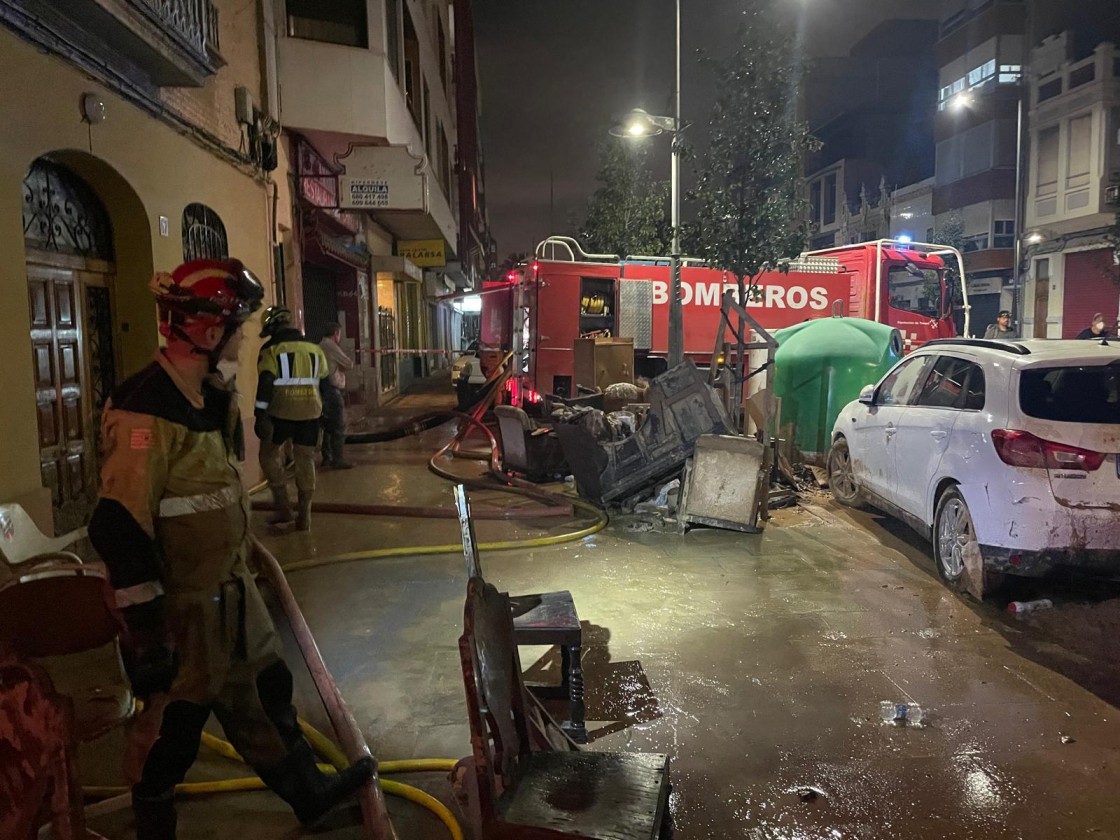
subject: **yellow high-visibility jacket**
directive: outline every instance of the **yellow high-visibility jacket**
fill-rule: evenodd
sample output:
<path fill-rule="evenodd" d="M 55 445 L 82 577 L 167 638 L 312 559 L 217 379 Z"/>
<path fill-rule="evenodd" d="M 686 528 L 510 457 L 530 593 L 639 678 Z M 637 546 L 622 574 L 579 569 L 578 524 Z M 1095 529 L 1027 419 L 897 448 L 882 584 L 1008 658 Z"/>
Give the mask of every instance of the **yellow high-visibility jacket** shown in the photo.
<path fill-rule="evenodd" d="M 255 406 L 256 413 L 265 412 L 273 418 L 292 421 L 318 420 L 322 413 L 322 402 L 319 389 L 320 381 L 328 376 L 329 365 L 325 355 L 319 346 L 307 340 L 296 329 L 281 331 L 262 347 L 258 360 L 258 385 Z"/>

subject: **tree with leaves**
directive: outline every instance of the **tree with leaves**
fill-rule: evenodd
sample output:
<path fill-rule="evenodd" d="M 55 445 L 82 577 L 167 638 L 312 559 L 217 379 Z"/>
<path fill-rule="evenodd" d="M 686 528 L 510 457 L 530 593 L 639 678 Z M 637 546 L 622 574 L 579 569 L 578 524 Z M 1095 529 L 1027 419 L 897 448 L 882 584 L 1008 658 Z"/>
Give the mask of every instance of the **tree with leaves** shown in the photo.
<path fill-rule="evenodd" d="M 696 172 L 696 185 L 687 198 L 696 206 L 696 230 L 692 245 L 698 256 L 739 278 L 740 301 L 749 282 L 748 296 L 757 294 L 756 277 L 765 267 L 778 267 L 782 259 L 792 259 L 803 251 L 810 233 L 808 207 L 801 184 L 801 165 L 806 154 L 820 147 L 796 112 L 802 72 L 790 21 L 773 0 L 747 0 L 735 51 L 724 60 L 707 59 L 714 74 L 718 95 L 709 124 L 710 144 Z"/>
<path fill-rule="evenodd" d="M 612 137 L 599 144 L 600 167 L 596 177 L 600 185 L 589 200 L 586 218 L 578 231 L 583 247 L 590 252 L 630 255 L 660 255 L 668 253 L 671 235 L 666 214 L 668 187 L 665 182 L 655 180 L 652 174 L 646 145 L 640 141 Z"/>
<path fill-rule="evenodd" d="M 964 254 L 965 226 L 962 216 L 955 212 L 945 218 L 934 231 L 931 240 L 931 244 L 948 245 Z M 961 281 L 957 276 L 957 265 L 950 261 L 946 261 L 947 270 L 946 275 L 947 292 L 955 308 L 962 304 Z M 939 300 L 941 294 L 939 284 L 927 280 L 922 293 L 928 300 Z"/>

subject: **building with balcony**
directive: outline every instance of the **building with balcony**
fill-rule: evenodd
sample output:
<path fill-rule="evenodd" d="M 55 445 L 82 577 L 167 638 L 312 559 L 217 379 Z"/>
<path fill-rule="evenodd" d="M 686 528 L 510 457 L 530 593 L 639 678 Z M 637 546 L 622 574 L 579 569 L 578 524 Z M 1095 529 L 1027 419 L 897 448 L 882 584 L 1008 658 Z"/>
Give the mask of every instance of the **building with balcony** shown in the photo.
<path fill-rule="evenodd" d="M 369 403 L 389 398 L 413 380 L 449 363 L 446 352 L 461 347 L 461 315 L 449 304 L 435 299 L 472 288 L 486 276 L 495 252 L 488 233 L 478 121 L 479 104 L 469 0 L 334 0 L 282 0 L 276 7 L 277 118 L 284 127 L 280 159 L 289 176 L 277 220 L 285 238 L 287 294 L 313 334 L 331 320 L 343 324 L 344 338 L 361 363 L 349 382 L 354 400 Z"/>
<path fill-rule="evenodd" d="M 1101 40 L 1116 38 L 1120 25 L 1113 0 L 946 0 L 937 47 L 939 83 L 935 132 L 937 148 L 933 209 L 938 229 L 952 219 L 962 222 L 966 270 L 977 293 L 971 298 L 973 325 L 987 324 L 999 309 L 1011 308 L 1023 334 L 1051 334 L 1037 325 L 1024 282 L 1016 282 L 1030 267 L 1021 257 L 1025 236 L 1030 234 L 1024 219 L 1031 202 L 1026 193 L 1027 167 L 1036 137 L 1032 122 L 1037 114 L 1027 99 L 1041 68 L 1032 65 L 1031 48 L 1065 31 L 1070 55 L 1085 58 Z"/>
<path fill-rule="evenodd" d="M 1109 42 L 1097 44 L 1088 55 L 1079 55 L 1075 35 L 1067 31 L 1043 40 L 1032 52 L 1030 95 L 1030 149 L 1025 198 L 1025 266 L 1027 273 L 1022 309 L 1025 334 L 1037 337 L 1073 337 L 1089 324 L 1095 312 L 1102 312 L 1110 325 L 1120 313 L 1120 268 L 1117 263 L 1120 216 L 1120 56 L 1120 50 Z"/>
<path fill-rule="evenodd" d="M 0 0 L 0 236 L 0 289 L 8 304 L 0 315 L 1 333 L 9 362 L 0 369 L 0 424 L 6 432 L 0 451 L 0 498 L 25 504 L 45 530 L 66 530 L 83 523 L 97 494 L 97 436 L 100 412 L 111 389 L 150 360 L 158 345 L 157 323 L 148 284 L 155 270 L 170 270 L 188 258 L 238 256 L 273 288 L 269 187 L 270 126 L 245 103 L 265 98 L 267 84 L 261 61 L 261 4 L 235 0 Z M 243 348 L 241 382 L 255 383 L 256 332 Z M 252 416 L 252 385 L 241 393 L 243 414 Z M 255 449 L 247 460 L 246 479 L 257 481 Z"/>
<path fill-rule="evenodd" d="M 1012 307 L 1016 213 L 1017 142 L 1025 30 L 1028 5 L 1024 0 L 958 0 L 950 2 L 941 23 L 936 51 L 939 75 L 935 125 L 936 154 L 932 206 L 936 229 L 950 226 L 950 219 L 963 230 L 962 249 L 968 274 L 974 331 L 983 329 L 1001 309 Z"/>
<path fill-rule="evenodd" d="M 885 21 L 857 43 L 847 57 L 828 59 L 815 67 L 806 82 L 804 107 L 812 132 L 821 142 L 821 149 L 808 156 L 804 166 L 814 233 L 810 244 L 814 249 L 885 236 L 889 227 L 889 201 L 884 199 L 892 185 L 917 183 L 933 174 L 933 110 L 930 104 L 935 93 L 937 69 L 932 56 L 938 24 L 923 20 Z"/>

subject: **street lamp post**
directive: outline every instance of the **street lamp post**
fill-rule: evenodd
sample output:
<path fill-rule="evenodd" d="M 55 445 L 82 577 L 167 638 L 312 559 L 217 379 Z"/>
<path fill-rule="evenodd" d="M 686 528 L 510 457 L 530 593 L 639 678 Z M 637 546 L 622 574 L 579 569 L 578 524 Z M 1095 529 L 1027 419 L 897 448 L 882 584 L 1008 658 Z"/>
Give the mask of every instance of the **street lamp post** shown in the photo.
<path fill-rule="evenodd" d="M 675 1 L 675 70 L 673 126 L 671 168 L 671 222 L 672 230 L 671 253 L 671 290 L 669 320 L 669 339 L 668 350 L 670 367 L 675 367 L 683 361 L 683 318 L 681 289 L 680 240 L 680 153 L 681 103 L 680 91 L 681 83 L 681 29 L 680 0 Z"/>
<path fill-rule="evenodd" d="M 684 360 L 683 321 L 681 286 L 680 210 L 680 158 L 681 154 L 680 133 L 682 129 L 681 112 L 681 23 L 680 0 L 675 1 L 675 70 L 673 94 L 673 113 L 672 117 L 652 115 L 641 109 L 633 110 L 622 125 L 611 129 L 611 135 L 632 138 L 655 136 L 667 132 L 671 134 L 671 224 L 672 232 L 670 262 L 668 361 L 670 368 L 679 364 Z"/>

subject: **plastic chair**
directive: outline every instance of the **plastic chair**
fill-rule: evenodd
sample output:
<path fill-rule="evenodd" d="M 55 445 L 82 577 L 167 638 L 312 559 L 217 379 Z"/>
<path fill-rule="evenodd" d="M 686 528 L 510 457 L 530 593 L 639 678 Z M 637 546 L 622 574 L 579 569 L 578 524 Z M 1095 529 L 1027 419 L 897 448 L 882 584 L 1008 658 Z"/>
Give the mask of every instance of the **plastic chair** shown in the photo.
<path fill-rule="evenodd" d="M 48 732 L 62 754 L 71 757 L 75 743 L 91 740 L 128 719 L 135 710 L 134 699 L 121 665 L 118 638 L 121 627 L 109 604 L 109 585 L 101 565 L 87 564 L 66 548 L 85 535 L 84 528 L 54 539 L 44 536 L 19 505 L 4 505 L 0 507 L 0 555 L 7 578 L 0 582 L 0 644 L 10 668 L 19 670 L 24 689 L 0 680 L 0 693 L 25 690 L 40 698 L 21 725 Z M 60 692 L 45 669 L 30 660 L 54 657 L 73 657 L 105 648 L 113 680 L 81 681 L 81 662 L 63 660 L 55 671 L 70 685 Z M 80 791 L 76 797 L 53 796 L 51 809 L 56 835 L 66 838 L 88 837 L 80 813 L 59 810 L 65 801 L 76 802 L 80 812 Z M 65 763 L 70 791 L 79 790 L 70 757 Z M 43 768 L 58 775 L 57 760 Z M 99 672 L 104 662 L 91 662 Z M 29 797 L 36 792 L 33 786 L 28 789 Z"/>

